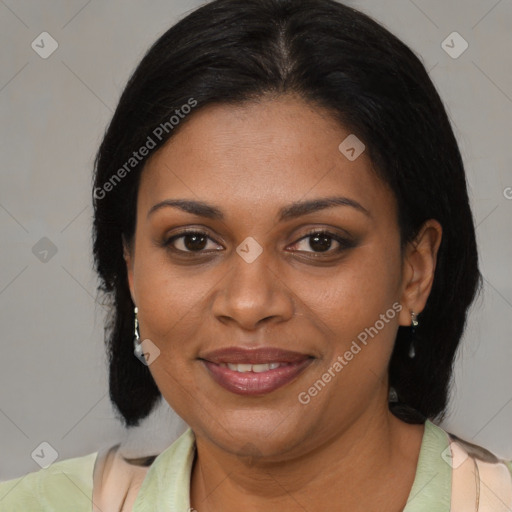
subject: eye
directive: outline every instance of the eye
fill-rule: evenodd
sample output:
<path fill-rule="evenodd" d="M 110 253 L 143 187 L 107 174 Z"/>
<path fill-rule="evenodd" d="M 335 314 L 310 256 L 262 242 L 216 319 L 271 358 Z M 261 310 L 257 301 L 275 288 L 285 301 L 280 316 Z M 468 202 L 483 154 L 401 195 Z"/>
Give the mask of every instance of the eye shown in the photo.
<path fill-rule="evenodd" d="M 187 230 L 173 236 L 165 240 L 164 245 L 178 252 L 189 253 L 197 253 L 221 250 L 217 248 L 219 247 L 223 248 L 214 242 L 205 232 L 196 230 Z M 208 242 L 212 242 L 213 247 L 208 247 Z"/>
<path fill-rule="evenodd" d="M 293 244 L 292 248 L 299 252 L 309 253 L 316 257 L 320 256 L 324 253 L 330 255 L 339 253 L 344 250 L 355 246 L 354 241 L 349 238 L 345 238 L 337 234 L 324 230 L 317 229 L 309 233 Z M 223 247 L 215 242 L 206 232 L 195 229 L 183 231 L 168 238 L 163 241 L 163 246 L 168 248 L 177 253 L 193 255 L 196 254 L 206 254 L 215 251 L 223 250 Z"/>
<path fill-rule="evenodd" d="M 325 230 L 314 230 L 294 244 L 299 252 L 307 252 L 320 255 L 324 253 L 332 254 L 341 252 L 346 249 L 354 247 L 354 242 L 351 240 Z"/>

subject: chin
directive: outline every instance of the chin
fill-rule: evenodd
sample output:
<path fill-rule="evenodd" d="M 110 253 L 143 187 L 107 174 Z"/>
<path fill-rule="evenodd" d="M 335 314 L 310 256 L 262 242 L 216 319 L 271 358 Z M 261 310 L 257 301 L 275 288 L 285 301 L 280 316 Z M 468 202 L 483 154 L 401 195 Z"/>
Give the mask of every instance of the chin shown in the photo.
<path fill-rule="evenodd" d="M 297 445 L 301 445 L 307 436 L 307 431 L 302 410 L 300 415 L 295 411 L 282 412 L 279 416 L 273 411 L 258 409 L 252 410 L 246 410 L 234 410 L 216 416 L 216 422 L 210 422 L 206 425 L 198 425 L 198 429 L 192 428 L 197 432 L 208 438 L 212 442 L 227 451 L 243 457 L 270 456 L 283 454 Z"/>

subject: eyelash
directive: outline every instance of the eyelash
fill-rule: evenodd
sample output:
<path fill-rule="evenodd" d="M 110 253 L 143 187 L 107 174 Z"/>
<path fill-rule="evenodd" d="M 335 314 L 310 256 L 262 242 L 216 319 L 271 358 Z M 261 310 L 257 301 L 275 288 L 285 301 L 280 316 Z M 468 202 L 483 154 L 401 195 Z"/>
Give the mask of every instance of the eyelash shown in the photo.
<path fill-rule="evenodd" d="M 344 238 L 327 230 L 318 228 L 310 231 L 291 245 L 295 245 L 304 240 L 311 238 L 315 235 L 323 235 L 339 243 L 339 247 L 336 249 L 329 249 L 325 252 L 305 251 L 299 251 L 297 252 L 312 254 L 314 258 L 322 257 L 323 255 L 330 256 L 340 253 L 355 246 L 355 242 L 348 238 Z M 213 239 L 209 237 L 207 232 L 195 229 L 188 229 L 190 230 L 185 230 L 164 240 L 162 245 L 176 253 L 193 257 L 199 255 L 220 251 L 216 250 L 204 251 L 206 250 L 192 251 L 186 251 L 172 247 L 172 245 L 175 241 L 188 235 L 196 235 L 203 236 L 216 243 Z"/>

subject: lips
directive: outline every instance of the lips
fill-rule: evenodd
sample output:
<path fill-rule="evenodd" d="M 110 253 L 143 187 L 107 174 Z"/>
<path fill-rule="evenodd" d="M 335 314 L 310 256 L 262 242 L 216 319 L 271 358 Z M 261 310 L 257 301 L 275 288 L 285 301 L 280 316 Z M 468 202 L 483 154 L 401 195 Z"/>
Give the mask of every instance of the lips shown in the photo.
<path fill-rule="evenodd" d="M 269 347 L 264 347 L 253 349 L 245 349 L 238 347 L 229 347 L 204 354 L 200 358 L 213 380 L 222 387 L 236 394 L 249 395 L 263 395 L 271 392 L 294 380 L 314 360 L 310 355 Z"/>

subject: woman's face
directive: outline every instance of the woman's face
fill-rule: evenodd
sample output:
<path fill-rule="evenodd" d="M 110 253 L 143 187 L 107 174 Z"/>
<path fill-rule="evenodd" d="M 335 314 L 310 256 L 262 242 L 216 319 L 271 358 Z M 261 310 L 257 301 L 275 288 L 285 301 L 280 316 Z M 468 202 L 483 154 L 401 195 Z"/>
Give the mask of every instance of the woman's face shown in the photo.
<path fill-rule="evenodd" d="M 256 103 L 208 106 L 194 113 L 168 143 L 149 160 L 140 180 L 135 239 L 126 255 L 132 299 L 138 307 L 141 339 L 149 339 L 161 352 L 148 367 L 165 399 L 196 433 L 224 450 L 241 455 L 257 452 L 282 458 L 302 453 L 343 432 L 358 421 L 372 421 L 387 413 L 387 368 L 398 326 L 410 324 L 410 312 L 404 294 L 412 272 L 402 259 L 396 205 L 392 191 L 373 173 L 367 153 L 338 148 L 350 134 L 324 112 L 291 96 Z M 170 201 L 181 201 L 182 207 L 172 206 Z"/>

